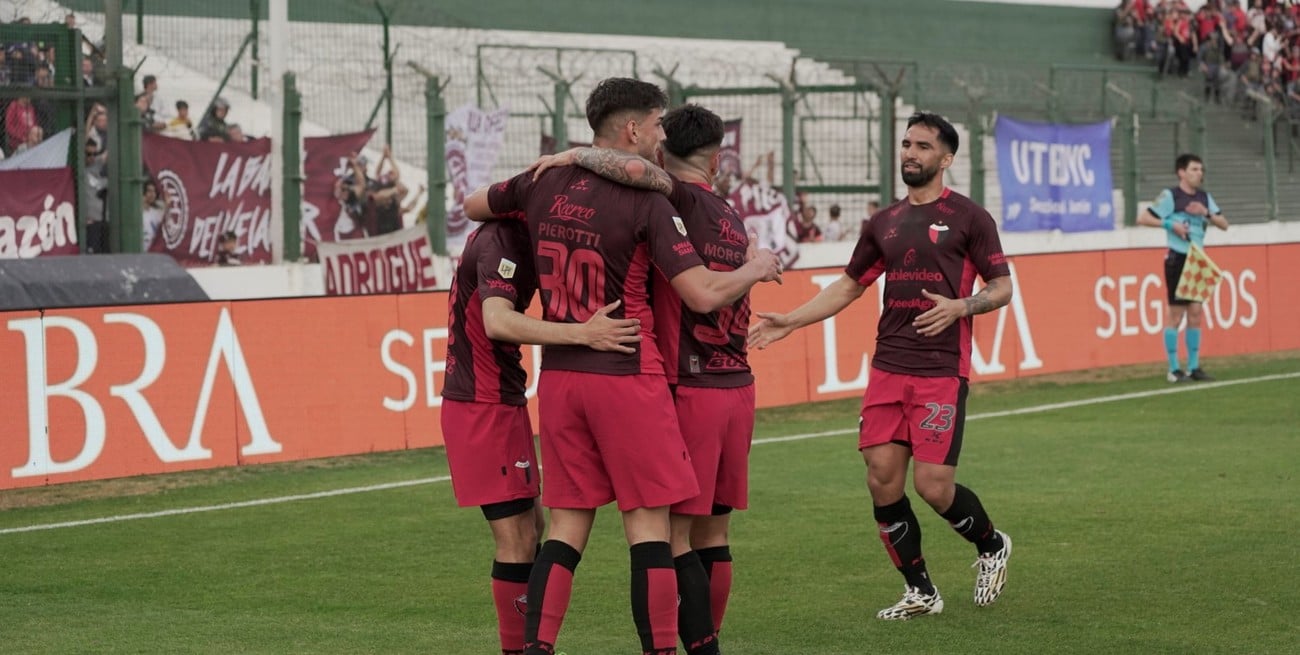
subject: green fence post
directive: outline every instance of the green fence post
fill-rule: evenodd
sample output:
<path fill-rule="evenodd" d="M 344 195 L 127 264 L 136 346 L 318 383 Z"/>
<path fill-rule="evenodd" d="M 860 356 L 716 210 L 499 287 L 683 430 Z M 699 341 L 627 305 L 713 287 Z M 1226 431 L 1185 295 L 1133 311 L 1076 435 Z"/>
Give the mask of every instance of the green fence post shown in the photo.
<path fill-rule="evenodd" d="M 301 257 L 301 237 L 302 185 L 304 178 L 301 166 L 300 130 L 302 115 L 302 98 L 296 87 L 296 76 L 292 73 L 284 73 L 283 78 L 283 109 L 281 153 L 283 164 L 282 212 L 283 218 L 283 262 L 295 262 Z"/>
<path fill-rule="evenodd" d="M 1267 196 L 1266 200 L 1267 216 L 1268 221 L 1276 221 L 1278 217 L 1278 200 L 1276 170 L 1275 123 L 1276 117 L 1272 100 L 1269 96 L 1252 90 L 1248 95 L 1257 103 L 1257 112 L 1262 132 L 1264 151 L 1264 161 Z"/>
<path fill-rule="evenodd" d="M 880 207 L 889 206 L 894 200 L 894 165 L 896 141 L 895 134 L 897 92 L 891 88 L 881 95 L 880 130 L 880 178 L 879 182 L 880 192 Z"/>
<path fill-rule="evenodd" d="M 439 77 L 430 75 L 426 80 L 425 96 L 426 100 L 427 133 L 426 163 L 428 195 L 426 210 L 426 222 L 431 248 L 436 255 L 447 256 L 446 237 L 446 192 L 447 182 L 445 170 L 445 120 L 447 113 Z"/>
<path fill-rule="evenodd" d="M 144 21 L 144 0 L 137 0 L 136 7 L 136 39 L 138 45 L 143 45 Z"/>
<path fill-rule="evenodd" d="M 113 243 L 113 251 L 123 253 L 139 253 L 143 251 L 142 190 L 143 182 L 141 152 L 142 117 L 134 102 L 134 70 L 122 65 L 115 72 L 117 87 L 117 120 L 109 124 L 116 125 L 116 129 L 110 129 L 109 155 L 111 159 L 110 178 L 117 176 L 116 184 L 110 180 L 109 198 L 113 211 L 110 217 L 110 239 Z"/>
<path fill-rule="evenodd" d="M 260 12 L 260 4 L 259 0 L 250 0 L 250 8 L 252 19 L 252 42 L 251 46 L 252 50 L 251 55 L 252 59 L 251 74 L 251 95 L 252 99 L 257 100 L 259 96 L 259 34 Z"/>
<path fill-rule="evenodd" d="M 787 201 L 792 209 L 794 208 L 795 194 L 795 175 L 794 166 L 795 146 L 794 142 L 795 138 L 794 118 L 796 107 L 797 95 L 794 89 L 787 83 L 782 83 L 781 105 L 782 112 L 782 189 Z"/>
<path fill-rule="evenodd" d="M 561 152 L 568 149 L 567 127 L 565 114 L 569 92 L 569 81 L 557 77 L 554 86 L 554 113 L 552 121 L 552 132 L 556 145 L 556 152 Z"/>
<path fill-rule="evenodd" d="M 1138 153 L 1139 125 L 1139 113 L 1131 108 L 1128 113 L 1122 116 L 1119 122 L 1121 127 L 1121 139 L 1123 143 L 1124 179 L 1122 192 L 1125 208 L 1125 213 L 1123 220 L 1124 226 L 1132 226 L 1136 225 L 1139 174 Z"/>
<path fill-rule="evenodd" d="M 985 125 L 984 118 L 979 111 L 978 107 L 973 107 L 968 125 L 970 148 L 971 167 L 970 172 L 970 198 L 978 205 L 983 206 L 985 199 L 985 181 L 984 148 Z"/>

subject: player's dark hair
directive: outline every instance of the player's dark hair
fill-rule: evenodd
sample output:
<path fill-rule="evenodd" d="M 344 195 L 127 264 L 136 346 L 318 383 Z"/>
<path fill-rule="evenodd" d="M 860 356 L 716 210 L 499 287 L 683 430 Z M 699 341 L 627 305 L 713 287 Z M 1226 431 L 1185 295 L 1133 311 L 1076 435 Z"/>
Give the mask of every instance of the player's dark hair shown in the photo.
<path fill-rule="evenodd" d="M 1203 165 L 1202 159 L 1197 155 L 1189 153 L 1185 153 L 1178 156 L 1176 160 L 1176 172 L 1185 170 L 1193 163 L 1200 163 Z"/>
<path fill-rule="evenodd" d="M 950 154 L 956 154 L 959 146 L 959 136 L 952 124 L 938 114 L 929 112 L 917 112 L 908 117 L 907 128 L 920 124 L 935 129 L 938 133 L 939 139 L 948 149 Z"/>
<path fill-rule="evenodd" d="M 662 123 L 666 136 L 663 146 L 666 151 L 679 158 L 689 157 L 702 148 L 715 148 L 721 145 L 724 135 L 723 120 L 710 110 L 695 104 L 686 104 L 670 111 L 664 115 Z"/>
<path fill-rule="evenodd" d="M 607 121 L 615 115 L 625 112 L 634 112 L 641 115 L 667 107 L 667 97 L 657 85 L 630 78 L 611 77 L 600 81 L 588 97 L 586 104 L 586 114 L 590 127 L 599 136 Z"/>

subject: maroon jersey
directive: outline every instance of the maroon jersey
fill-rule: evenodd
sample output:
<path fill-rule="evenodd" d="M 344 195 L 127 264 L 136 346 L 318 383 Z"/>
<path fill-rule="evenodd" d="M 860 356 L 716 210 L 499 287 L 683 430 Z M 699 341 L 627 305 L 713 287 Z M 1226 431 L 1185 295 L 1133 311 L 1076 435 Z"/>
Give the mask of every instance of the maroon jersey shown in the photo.
<path fill-rule="evenodd" d="M 951 298 L 964 298 L 971 294 L 976 274 L 987 280 L 1010 274 L 992 216 L 969 199 L 945 188 L 938 200 L 922 206 L 913 206 L 904 198 L 871 217 L 844 272 L 865 287 L 885 273 L 884 301 L 879 322 L 874 366 L 887 371 L 920 376 L 969 376 L 972 317 L 963 317 L 935 337 L 920 337 L 911 321 L 935 305 L 921 294 L 922 289 Z"/>
<path fill-rule="evenodd" d="M 642 340 L 634 354 L 598 351 L 582 346 L 545 346 L 541 368 L 618 375 L 663 374 L 663 361 L 655 340 L 654 318 L 649 304 L 650 282 L 655 266 L 668 280 L 690 268 L 703 264 L 687 236 L 686 226 L 663 195 L 616 184 L 577 166 L 550 169 L 534 182 L 530 171 L 493 186 L 488 195 L 492 213 L 526 220 L 534 245 L 535 261 L 545 320 L 569 323 L 585 323 L 597 310 L 615 300 L 623 300 L 612 317 L 640 319 Z"/>
<path fill-rule="evenodd" d="M 482 301 L 490 297 L 501 297 L 511 301 L 517 311 L 524 312 L 529 305 L 537 286 L 527 231 L 518 223 L 506 221 L 486 223 L 469 236 L 460 262 L 452 280 L 448 324 L 448 349 L 443 396 L 457 401 L 525 405 L 526 373 L 521 365 L 521 353 L 518 344 L 488 339 L 483 322 Z"/>
<path fill-rule="evenodd" d="M 663 355 L 669 383 L 695 387 L 733 388 L 751 384 L 754 379 L 747 361 L 746 343 L 750 311 L 748 294 L 730 305 L 708 314 L 692 312 L 663 278 L 655 289 L 654 306 L 657 340 Z M 692 242 L 708 267 L 716 271 L 731 271 L 744 264 L 748 241 L 743 222 L 729 203 L 718 197 L 706 186 L 683 182 L 674 178 L 673 194 L 668 199 L 679 212 Z"/>

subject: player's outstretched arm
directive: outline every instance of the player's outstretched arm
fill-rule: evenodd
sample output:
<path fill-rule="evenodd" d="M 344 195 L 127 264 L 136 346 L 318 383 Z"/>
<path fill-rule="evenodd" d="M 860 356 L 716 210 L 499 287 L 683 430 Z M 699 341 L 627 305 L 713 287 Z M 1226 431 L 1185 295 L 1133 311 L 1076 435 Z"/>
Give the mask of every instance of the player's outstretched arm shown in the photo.
<path fill-rule="evenodd" d="M 496 340 L 522 344 L 557 345 L 582 345 L 597 350 L 618 352 L 631 354 L 636 352 L 634 345 L 642 340 L 639 319 L 614 319 L 608 315 L 617 308 L 622 301 L 617 300 L 601 308 L 587 322 L 580 324 L 561 323 L 539 320 L 516 311 L 512 302 L 502 297 L 489 297 L 482 302 L 484 327 L 489 338 Z"/>
<path fill-rule="evenodd" d="M 935 306 L 915 318 L 912 324 L 922 336 L 937 336 L 955 321 L 963 317 L 986 313 L 1002 307 L 1009 303 L 1013 292 L 1013 287 L 1009 275 L 988 280 L 985 287 L 972 296 L 965 298 L 953 299 L 942 296 L 923 289 L 922 293 L 926 298 L 935 302 Z"/>
<path fill-rule="evenodd" d="M 741 267 L 731 271 L 713 271 L 702 265 L 694 266 L 673 277 L 670 283 L 690 310 L 697 313 L 711 313 L 740 299 L 758 282 L 775 281 L 781 283 L 782 265 L 778 257 L 768 249 L 756 249 L 752 239 L 746 255 L 747 261 Z"/>
<path fill-rule="evenodd" d="M 467 217 L 476 221 L 483 221 L 491 219 L 495 217 L 489 206 L 488 198 L 488 194 L 490 186 L 483 186 L 476 190 L 464 199 L 463 207 Z"/>
<path fill-rule="evenodd" d="M 794 310 L 786 314 L 763 312 L 756 313 L 760 320 L 750 326 L 747 343 L 750 348 L 761 349 L 787 336 L 796 329 L 824 320 L 840 312 L 861 296 L 866 287 L 846 275 L 842 275 L 839 279 L 826 287 L 813 298 Z"/>
<path fill-rule="evenodd" d="M 550 156 L 542 156 L 527 169 L 534 171 L 533 179 L 536 180 L 545 170 L 557 166 L 577 165 L 593 172 L 600 176 L 623 185 L 655 191 L 665 195 L 671 194 L 673 185 L 670 176 L 662 169 L 650 161 L 638 155 L 608 148 L 586 147 L 578 147 Z"/>

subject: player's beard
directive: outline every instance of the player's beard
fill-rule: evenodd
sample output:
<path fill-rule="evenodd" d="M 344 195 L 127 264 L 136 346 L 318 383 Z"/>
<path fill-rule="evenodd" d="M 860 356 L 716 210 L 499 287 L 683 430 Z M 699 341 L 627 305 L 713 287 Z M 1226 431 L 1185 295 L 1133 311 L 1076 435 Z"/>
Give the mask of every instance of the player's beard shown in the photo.
<path fill-rule="evenodd" d="M 932 181 L 939 171 L 939 166 L 928 169 L 918 162 L 915 162 L 918 168 L 917 170 L 908 170 L 905 164 L 900 166 L 901 177 L 905 184 L 910 187 L 923 187 Z"/>

